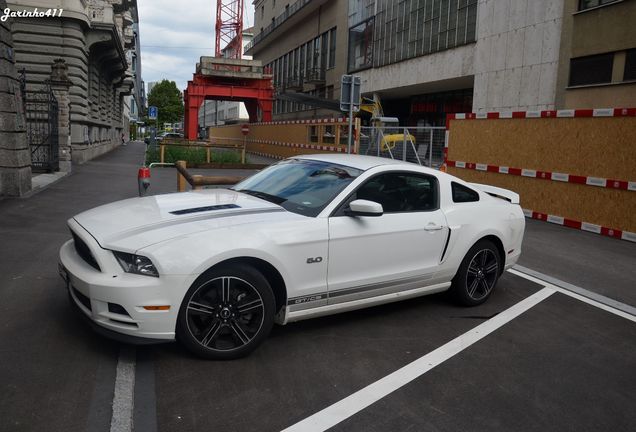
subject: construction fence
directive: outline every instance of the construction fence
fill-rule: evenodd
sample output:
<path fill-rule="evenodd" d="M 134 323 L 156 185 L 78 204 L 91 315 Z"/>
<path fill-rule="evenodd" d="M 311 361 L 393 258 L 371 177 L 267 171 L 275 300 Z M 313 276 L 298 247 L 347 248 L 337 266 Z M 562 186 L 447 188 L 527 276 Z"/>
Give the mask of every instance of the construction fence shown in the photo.
<path fill-rule="evenodd" d="M 362 127 L 359 142 L 359 153 L 363 155 L 369 155 L 402 160 L 438 169 L 442 164 L 444 159 L 445 127 Z"/>
<path fill-rule="evenodd" d="M 347 153 L 348 141 L 348 122 L 342 118 L 333 118 L 331 119 L 259 123 L 249 123 L 249 133 L 243 135 L 241 124 L 210 127 L 208 133 L 209 140 L 214 144 L 220 144 L 245 143 L 245 148 L 248 153 L 280 159 L 302 154 L 321 153 Z M 352 152 L 357 151 L 355 135 L 352 141 Z M 357 119 L 354 132 L 359 131 L 359 123 Z"/>
<path fill-rule="evenodd" d="M 601 109 L 597 110 L 578 110 L 477 114 L 450 114 L 448 122 L 447 166 L 450 173 L 471 182 L 496 185 L 519 193 L 522 207 L 529 217 L 622 239 L 636 241 L 636 114 L 636 109 Z"/>
<path fill-rule="evenodd" d="M 285 158 L 301 154 L 324 153 L 348 153 L 348 121 L 342 117 L 333 119 L 311 120 L 249 124 L 249 132 L 243 136 L 241 124 L 213 127 L 208 129 L 209 140 L 216 145 L 245 144 L 246 152 L 276 158 Z M 358 119 L 356 119 L 353 132 L 351 153 L 378 156 L 408 161 L 437 168 L 443 163 L 445 127 L 361 127 Z"/>

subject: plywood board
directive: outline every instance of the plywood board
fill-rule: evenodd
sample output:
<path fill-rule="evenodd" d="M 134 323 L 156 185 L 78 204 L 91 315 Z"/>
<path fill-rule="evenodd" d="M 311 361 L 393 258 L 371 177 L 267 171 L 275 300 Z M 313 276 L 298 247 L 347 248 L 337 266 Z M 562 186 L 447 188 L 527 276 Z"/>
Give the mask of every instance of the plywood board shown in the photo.
<path fill-rule="evenodd" d="M 448 160 L 461 161 L 571 174 L 629 181 L 636 181 L 636 117 L 609 117 L 607 118 L 568 118 L 451 120 L 450 125 Z"/>
<path fill-rule="evenodd" d="M 492 185 L 508 189 L 520 194 L 521 207 L 539 212 L 595 224 L 611 228 L 636 232 L 636 193 L 631 191 L 602 188 L 578 184 L 556 182 L 523 177 L 456 168 L 449 168 L 449 173 L 466 181 Z"/>

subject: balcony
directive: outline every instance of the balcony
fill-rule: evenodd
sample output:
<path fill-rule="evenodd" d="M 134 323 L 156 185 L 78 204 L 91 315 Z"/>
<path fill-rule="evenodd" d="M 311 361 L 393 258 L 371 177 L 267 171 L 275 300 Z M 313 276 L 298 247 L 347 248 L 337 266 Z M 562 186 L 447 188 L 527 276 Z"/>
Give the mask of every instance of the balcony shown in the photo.
<path fill-rule="evenodd" d="M 325 70 L 321 68 L 313 68 L 308 71 L 307 76 L 305 82 L 310 84 L 321 85 L 325 83 Z"/>
<path fill-rule="evenodd" d="M 295 75 L 291 77 L 285 85 L 285 90 L 302 91 L 303 89 L 303 76 L 301 75 Z"/>
<path fill-rule="evenodd" d="M 308 16 L 322 5 L 329 0 L 298 0 L 288 6 L 282 14 L 275 18 L 273 22 L 266 27 L 251 40 L 245 47 L 244 52 L 248 55 L 254 55 L 255 52 L 254 47 L 271 35 L 281 33 L 295 25 Z"/>

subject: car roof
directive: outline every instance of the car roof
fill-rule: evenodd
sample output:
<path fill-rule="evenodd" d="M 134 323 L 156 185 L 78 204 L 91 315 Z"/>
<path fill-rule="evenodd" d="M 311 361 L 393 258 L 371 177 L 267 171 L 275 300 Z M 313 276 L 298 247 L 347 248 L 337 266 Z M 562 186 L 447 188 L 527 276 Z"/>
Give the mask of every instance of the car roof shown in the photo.
<path fill-rule="evenodd" d="M 358 169 L 365 171 L 378 166 L 393 165 L 403 165 L 411 167 L 421 167 L 418 165 L 413 163 L 387 158 L 361 155 L 341 154 L 335 154 L 326 153 L 322 154 L 315 154 L 294 156 L 293 159 L 312 160 L 338 164 Z"/>

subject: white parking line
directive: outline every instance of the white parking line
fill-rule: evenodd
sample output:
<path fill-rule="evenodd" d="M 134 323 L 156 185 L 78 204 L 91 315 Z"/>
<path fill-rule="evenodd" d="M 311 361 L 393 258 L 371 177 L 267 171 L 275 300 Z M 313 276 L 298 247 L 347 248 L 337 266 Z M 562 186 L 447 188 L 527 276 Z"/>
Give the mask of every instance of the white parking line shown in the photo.
<path fill-rule="evenodd" d="M 464 334 L 385 377 L 375 382 L 332 405 L 287 428 L 282 432 L 315 432 L 324 431 L 336 425 L 410 382 L 449 359 L 517 317 L 553 294 L 557 291 L 550 287 L 546 287 Z"/>
<path fill-rule="evenodd" d="M 636 323 L 636 314 L 628 313 L 635 310 L 632 306 L 621 303 L 601 295 L 584 289 L 571 284 L 560 281 L 551 277 L 529 269 L 521 268 L 542 277 L 537 277 L 518 270 L 514 268 L 507 271 L 513 274 L 538 284 L 551 288 L 558 292 L 566 295 L 631 321 Z"/>
<path fill-rule="evenodd" d="M 110 432 L 131 432 L 133 428 L 133 413 L 134 393 L 135 375 L 136 353 L 135 348 L 130 346 L 121 345 L 117 368 L 111 419 Z"/>

